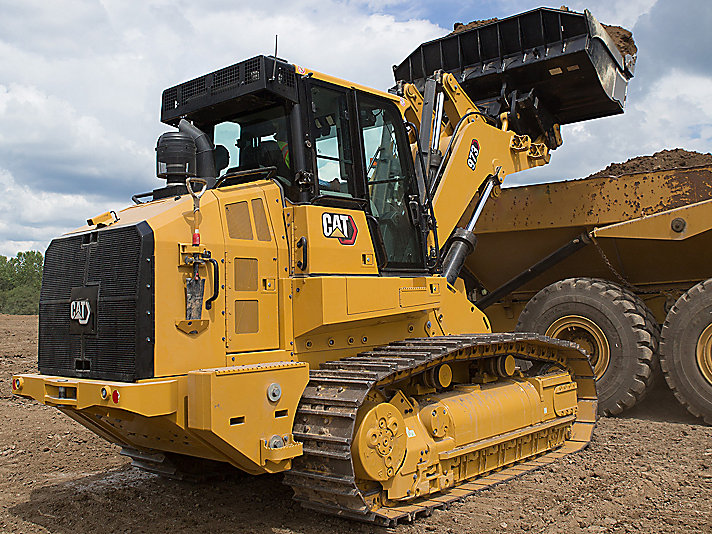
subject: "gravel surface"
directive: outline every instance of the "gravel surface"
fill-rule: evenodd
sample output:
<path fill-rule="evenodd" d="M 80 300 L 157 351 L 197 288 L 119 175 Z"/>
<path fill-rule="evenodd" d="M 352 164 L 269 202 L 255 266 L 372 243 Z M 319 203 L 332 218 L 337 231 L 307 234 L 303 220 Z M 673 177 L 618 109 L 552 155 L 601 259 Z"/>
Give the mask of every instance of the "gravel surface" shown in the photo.
<path fill-rule="evenodd" d="M 601 419 L 590 447 L 553 465 L 469 497 L 446 511 L 436 511 L 431 517 L 392 529 L 380 529 L 304 511 L 291 500 L 291 490 L 281 484 L 281 475 L 235 478 L 210 484 L 191 484 L 166 480 L 132 469 L 118 450 L 51 408 L 10 396 L 9 377 L 14 372 L 32 371 L 36 364 L 36 317 L 0 316 L 0 413 L 3 428 L 0 434 L 0 532 L 36 533 L 41 532 L 76 534 L 103 532 L 263 532 L 280 534 L 352 532 L 443 533 L 501 533 L 534 532 L 566 534 L 616 532 L 712 533 L 712 428 L 697 424 L 664 388 L 655 391 L 625 418 Z"/>

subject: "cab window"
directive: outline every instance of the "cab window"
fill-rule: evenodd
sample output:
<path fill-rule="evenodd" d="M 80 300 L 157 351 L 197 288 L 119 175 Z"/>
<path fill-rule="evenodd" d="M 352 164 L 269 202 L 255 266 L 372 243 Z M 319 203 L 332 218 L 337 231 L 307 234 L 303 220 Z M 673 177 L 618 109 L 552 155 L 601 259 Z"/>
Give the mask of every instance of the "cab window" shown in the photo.
<path fill-rule="evenodd" d="M 353 182 L 354 165 L 349 125 L 347 92 L 340 90 L 334 89 L 315 84 L 311 86 L 311 129 L 315 147 L 316 167 L 316 173 L 318 181 L 318 195 L 354 197 Z"/>
<path fill-rule="evenodd" d="M 275 178 L 285 186 L 290 186 L 292 182 L 293 172 L 289 149 L 289 122 L 286 110 L 280 105 L 255 112 L 242 114 L 232 119 L 216 124 L 213 130 L 213 139 L 216 146 L 216 164 L 220 176 L 235 172 L 268 167 L 276 167 Z"/>

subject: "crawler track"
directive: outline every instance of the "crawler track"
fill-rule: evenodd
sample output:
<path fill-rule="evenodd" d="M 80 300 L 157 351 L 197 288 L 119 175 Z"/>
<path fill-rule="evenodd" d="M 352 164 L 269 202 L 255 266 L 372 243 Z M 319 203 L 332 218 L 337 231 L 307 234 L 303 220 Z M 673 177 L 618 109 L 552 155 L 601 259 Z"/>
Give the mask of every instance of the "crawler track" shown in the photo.
<path fill-rule="evenodd" d="M 517 333 L 437 337 L 400 341 L 348 358 L 323 364 L 319 370 L 312 371 L 295 419 L 294 437 L 304 443 L 304 454 L 294 461 L 292 470 L 285 474 L 285 482 L 295 490 L 294 498 L 307 508 L 330 514 L 388 526 L 411 520 L 420 515 L 429 515 L 433 509 L 442 508 L 471 494 L 552 462 L 558 458 L 586 447 L 590 440 L 596 419 L 595 381 L 588 359 L 574 344 L 549 338 L 537 334 Z M 447 490 L 405 502 L 381 506 L 375 498 L 380 491 L 365 493 L 358 487 L 352 461 L 351 448 L 358 411 L 370 391 L 392 384 L 421 373 L 444 362 L 470 360 L 508 354 L 527 360 L 550 362 L 569 369 L 578 387 L 578 415 L 572 426 L 571 437 L 558 449 L 471 479 Z"/>

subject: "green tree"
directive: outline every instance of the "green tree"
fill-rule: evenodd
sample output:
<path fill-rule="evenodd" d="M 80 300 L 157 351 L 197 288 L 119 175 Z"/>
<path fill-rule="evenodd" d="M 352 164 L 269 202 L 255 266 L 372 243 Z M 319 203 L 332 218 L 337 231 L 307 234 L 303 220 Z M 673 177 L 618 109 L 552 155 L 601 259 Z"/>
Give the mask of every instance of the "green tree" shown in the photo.
<path fill-rule="evenodd" d="M 12 289 L 14 286 L 14 270 L 9 261 L 5 256 L 0 255 L 0 292 L 6 291 Z"/>
<path fill-rule="evenodd" d="M 16 284 L 15 287 L 22 286 L 30 286 L 39 288 L 41 286 L 43 262 L 43 257 L 41 253 L 37 251 L 29 251 L 25 252 L 18 252 L 17 256 L 9 261 L 14 266 Z"/>
<path fill-rule="evenodd" d="M 37 251 L 18 252 L 15 258 L 9 258 L 0 255 L 0 313 L 15 314 L 38 314 L 39 299 L 42 277 L 43 257 L 41 253 Z"/>
<path fill-rule="evenodd" d="M 6 292 L 3 299 L 3 307 L 2 312 L 7 314 L 24 315 L 38 314 L 39 306 L 39 289 L 29 286 L 18 286 Z"/>

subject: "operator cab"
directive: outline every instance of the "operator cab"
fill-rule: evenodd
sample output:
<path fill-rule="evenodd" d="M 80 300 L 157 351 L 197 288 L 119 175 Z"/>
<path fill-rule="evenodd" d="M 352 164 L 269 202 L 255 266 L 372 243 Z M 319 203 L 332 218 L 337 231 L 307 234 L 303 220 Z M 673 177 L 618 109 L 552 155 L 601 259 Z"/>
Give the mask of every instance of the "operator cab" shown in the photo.
<path fill-rule="evenodd" d="M 294 204 L 313 204 L 364 211 L 367 219 L 380 271 L 385 274 L 409 272 L 426 273 L 426 234 L 413 213 L 422 213 L 423 207 L 414 211 L 413 204 L 419 197 L 409 142 L 401 114 L 391 98 L 319 79 L 311 73 L 298 74 L 295 66 L 271 57 L 259 56 L 166 90 L 163 96 L 162 121 L 177 127 L 183 117 L 204 132 L 214 145 L 216 188 L 263 179 L 273 179 L 281 187 L 287 200 Z"/>

